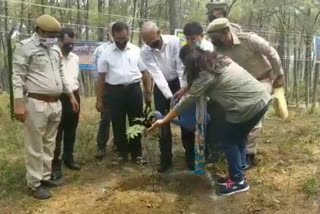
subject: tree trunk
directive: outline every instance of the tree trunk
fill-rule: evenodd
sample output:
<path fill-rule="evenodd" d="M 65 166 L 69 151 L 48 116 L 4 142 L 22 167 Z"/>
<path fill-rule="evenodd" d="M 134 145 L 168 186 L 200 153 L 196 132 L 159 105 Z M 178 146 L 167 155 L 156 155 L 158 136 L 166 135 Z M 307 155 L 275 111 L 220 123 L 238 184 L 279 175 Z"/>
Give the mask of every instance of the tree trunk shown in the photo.
<path fill-rule="evenodd" d="M 286 63 L 285 72 L 285 82 L 286 82 L 285 86 L 285 90 L 286 96 L 289 96 L 288 90 L 290 86 L 290 55 L 290 35 L 288 34 L 286 34 L 286 49 L 285 58 Z M 290 17 L 288 14 L 288 24 L 290 27 Z M 289 99 L 286 100 L 289 101 Z"/>
<path fill-rule="evenodd" d="M 82 40 L 82 33 L 81 18 L 81 11 L 80 13 L 81 5 L 80 0 L 75 1 L 77 2 L 77 22 L 76 22 L 78 26 L 76 27 L 78 28 L 77 33 L 77 38 L 80 40 Z"/>
<path fill-rule="evenodd" d="M 298 81 L 303 80 L 303 65 L 302 61 L 303 51 L 303 36 L 304 30 L 301 34 L 301 35 L 298 48 L 298 55 L 297 53 L 298 60 L 297 71 L 297 75 Z"/>
<path fill-rule="evenodd" d="M 42 15 L 45 14 L 45 7 L 41 7 L 41 11 Z M 45 0 L 41 0 L 41 4 L 43 5 L 47 5 L 45 3 Z"/>
<path fill-rule="evenodd" d="M 4 67 L 2 79 L 3 89 L 7 91 L 8 91 L 9 87 L 8 86 L 8 73 L 9 69 L 8 64 L 8 59 L 7 50 L 8 46 L 4 42 L 8 40 L 9 32 L 8 20 L 9 12 L 8 5 L 8 1 L 5 1 L 4 4 L 4 11 L 5 16 L 4 23 L 4 31 L 5 31 L 3 40 L 2 41 L 4 56 Z"/>
<path fill-rule="evenodd" d="M 103 23 L 100 19 L 99 22 L 100 28 L 98 28 L 98 39 L 99 41 L 103 41 L 104 39 L 104 28 L 102 28 L 104 24 Z M 104 0 L 98 0 L 98 14 L 99 12 L 98 18 L 99 16 L 101 20 L 102 16 L 99 14 L 102 13 L 103 13 L 104 4 Z"/>
<path fill-rule="evenodd" d="M 86 0 L 86 18 L 85 22 L 86 26 L 85 30 L 86 40 L 89 40 L 89 26 L 88 28 L 89 20 L 89 7 L 90 3 L 89 5 L 89 0 Z"/>
<path fill-rule="evenodd" d="M 139 22 L 139 31 L 141 31 L 141 28 L 143 24 L 145 16 L 145 4 L 147 0 L 140 0 L 140 7 Z M 139 46 L 143 45 L 142 44 L 142 41 L 141 34 L 139 34 Z M 143 17 L 143 21 L 142 19 Z"/>
<path fill-rule="evenodd" d="M 19 32 L 21 33 L 23 29 L 23 24 L 24 10 L 24 5 L 23 7 L 24 3 L 24 0 L 21 0 L 20 9 L 20 21 Z"/>
<path fill-rule="evenodd" d="M 4 91 L 4 72 L 5 68 L 4 70 L 3 65 L 4 64 L 2 58 L 2 53 L 4 50 L 4 48 L 1 41 L 3 41 L 3 39 L 4 35 L 2 31 L 0 31 L 0 58 L 1 56 L 0 61 L 0 94 L 3 89 Z M 2 1 L 0 1 L 0 11 L 2 14 L 4 6 L 4 2 Z M 0 18 L 0 29 L 3 29 L 3 20 L 4 19 Z"/>
<path fill-rule="evenodd" d="M 28 11 L 28 23 L 27 30 L 28 34 L 32 34 L 31 33 L 33 29 L 32 28 L 32 23 L 31 19 L 32 21 L 31 17 L 32 15 L 31 11 Z"/>
<path fill-rule="evenodd" d="M 180 20 L 180 14 L 178 0 L 169 0 L 169 14 L 170 30 L 170 34 L 174 34 L 175 30 L 176 29 L 180 27 L 179 18 Z"/>
<path fill-rule="evenodd" d="M 143 17 L 147 19 L 148 17 L 148 7 L 149 3 L 148 5 L 149 1 L 150 0 L 145 0 L 145 5 L 144 12 L 145 16 Z"/>
<path fill-rule="evenodd" d="M 133 33 L 134 29 L 135 21 L 136 10 L 137 0 L 133 0 L 133 12 L 132 16 L 131 31 L 131 37 L 130 42 L 132 42 L 134 37 L 134 31 Z"/>
<path fill-rule="evenodd" d="M 294 54 L 293 71 L 293 79 L 294 77 L 293 86 L 293 97 L 295 101 L 296 107 L 298 107 L 298 69 L 297 52 L 297 44 L 296 33 L 294 33 L 293 44 L 294 42 Z M 296 13 L 294 16 L 294 30 L 296 27 Z"/>
<path fill-rule="evenodd" d="M 310 101 L 310 90 L 309 92 L 310 86 L 309 88 L 310 83 L 310 79 L 309 77 L 311 70 L 312 63 L 310 63 L 311 57 L 311 41 L 312 43 L 311 36 L 308 34 L 307 34 L 305 43 L 306 47 L 305 52 L 305 69 L 304 73 L 305 85 L 305 103 L 307 108 L 309 107 Z"/>
<path fill-rule="evenodd" d="M 157 23 L 158 27 L 160 23 L 159 20 L 161 19 L 162 13 L 163 8 L 165 8 L 165 17 L 167 17 L 168 13 L 168 6 L 169 8 L 168 3 L 168 1 L 165 1 L 165 7 L 162 6 L 161 1 L 159 1 L 158 8 Z"/>
<path fill-rule="evenodd" d="M 318 84 L 319 74 L 320 66 L 318 62 L 315 66 L 314 79 L 313 91 L 312 100 L 312 104 L 311 113 L 313 113 L 316 107 L 317 99 L 317 92 Z"/>

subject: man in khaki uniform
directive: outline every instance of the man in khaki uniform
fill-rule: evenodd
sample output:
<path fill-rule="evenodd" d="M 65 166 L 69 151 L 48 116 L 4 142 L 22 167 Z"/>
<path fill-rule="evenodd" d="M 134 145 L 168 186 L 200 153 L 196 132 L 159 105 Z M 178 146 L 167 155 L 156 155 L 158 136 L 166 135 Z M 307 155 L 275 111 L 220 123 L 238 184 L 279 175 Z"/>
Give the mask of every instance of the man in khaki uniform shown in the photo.
<path fill-rule="evenodd" d="M 227 13 L 228 7 L 227 3 L 218 1 L 220 2 L 211 2 L 207 3 L 206 7 L 207 9 L 207 15 L 209 23 L 218 18 L 225 18 L 227 17 Z M 230 23 L 232 33 L 240 33 L 242 30 L 240 25 L 234 23 Z"/>
<path fill-rule="evenodd" d="M 29 38 L 19 43 L 15 50 L 13 58 L 13 76 L 12 76 L 15 101 L 15 113 L 16 119 L 24 123 L 24 140 L 27 184 L 34 197 L 38 199 L 46 199 L 51 197 L 51 194 L 47 188 L 62 185 L 60 183 L 50 180 L 53 155 L 57 130 L 60 121 L 62 108 L 59 100 L 59 96 L 64 89 L 69 95 L 74 111 L 78 111 L 79 107 L 70 87 L 65 79 L 61 58 L 61 54 L 55 45 L 57 41 L 57 35 L 61 28 L 60 23 L 54 18 L 48 15 L 42 15 L 36 21 L 36 26 L 35 33 Z"/>
<path fill-rule="evenodd" d="M 282 87 L 284 84 L 284 73 L 282 67 L 280 58 L 276 50 L 264 39 L 254 33 L 235 33 L 230 30 L 230 24 L 227 18 L 219 18 L 212 21 L 208 27 L 207 32 L 216 48 L 217 53 L 225 55 L 229 57 L 245 69 L 258 80 L 264 83 L 264 84 L 270 93 L 272 92 L 272 88 Z M 257 148 L 257 143 L 256 139 L 260 134 L 262 127 L 261 120 L 249 135 L 247 147 L 247 162 L 249 168 L 254 164 L 254 159 Z"/>
<path fill-rule="evenodd" d="M 207 128 L 207 134 L 206 138 L 207 148 L 207 158 L 206 156 L 208 162 L 214 162 L 220 159 L 220 156 L 222 148 L 221 134 L 222 132 L 221 128 L 221 124 L 225 119 L 225 113 L 220 105 L 216 102 L 209 100 L 207 109 L 212 119 Z M 218 0 L 216 1 L 212 1 L 206 4 L 207 12 L 207 16 L 209 23 L 218 18 L 222 18 L 227 17 L 228 5 L 225 1 Z M 232 33 L 240 33 L 242 30 L 240 25 L 234 23 L 230 23 Z M 209 41 L 210 39 L 207 34 L 206 36 Z"/>

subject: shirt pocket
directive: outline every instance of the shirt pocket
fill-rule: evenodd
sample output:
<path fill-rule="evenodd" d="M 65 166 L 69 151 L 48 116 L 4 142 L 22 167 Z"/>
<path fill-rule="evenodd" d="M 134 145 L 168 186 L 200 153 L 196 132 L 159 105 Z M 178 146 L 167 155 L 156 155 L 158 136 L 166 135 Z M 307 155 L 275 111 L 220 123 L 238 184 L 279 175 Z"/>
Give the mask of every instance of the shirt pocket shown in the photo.
<path fill-rule="evenodd" d="M 47 56 L 43 53 L 36 53 L 36 54 L 32 56 L 32 59 L 29 65 L 29 68 L 35 70 L 40 70 L 45 69 L 49 62 L 49 60 Z"/>
<path fill-rule="evenodd" d="M 110 71 L 112 72 L 123 68 L 124 64 L 122 57 L 123 56 L 113 56 L 108 60 L 107 61 L 108 66 L 109 64 L 109 68 L 107 68 L 110 73 Z"/>
<path fill-rule="evenodd" d="M 131 72 L 132 72 L 136 73 L 137 71 L 140 72 L 139 67 L 139 61 L 140 55 L 132 53 L 131 52 L 128 56 L 128 58 L 129 64 L 128 62 L 129 68 L 127 69 Z"/>

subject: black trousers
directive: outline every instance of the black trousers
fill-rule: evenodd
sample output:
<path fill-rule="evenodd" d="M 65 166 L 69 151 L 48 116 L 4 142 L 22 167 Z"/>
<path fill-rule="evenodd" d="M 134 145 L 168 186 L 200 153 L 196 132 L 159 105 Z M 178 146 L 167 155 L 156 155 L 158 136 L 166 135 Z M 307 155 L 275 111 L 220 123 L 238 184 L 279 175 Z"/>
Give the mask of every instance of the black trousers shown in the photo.
<path fill-rule="evenodd" d="M 105 84 L 105 93 L 108 105 L 109 105 L 110 109 L 114 139 L 116 143 L 118 151 L 120 155 L 126 158 L 130 152 L 133 159 L 142 155 L 141 136 L 135 138 L 128 141 L 126 134 L 126 118 L 128 117 L 130 127 L 138 122 L 133 120 L 136 118 L 142 117 L 143 113 L 143 97 L 141 88 L 139 83 L 135 83 L 127 86 Z"/>
<path fill-rule="evenodd" d="M 105 110 L 100 115 L 100 120 L 98 132 L 97 137 L 97 146 L 99 150 L 101 150 L 105 151 L 106 149 L 106 145 L 109 139 L 109 134 L 111 119 L 110 110 L 108 104 L 107 106 L 106 97 L 105 95 L 103 103 L 104 101 Z"/>
<path fill-rule="evenodd" d="M 223 154 L 222 137 L 223 129 L 222 125 L 225 121 L 225 113 L 221 106 L 217 103 L 211 100 L 210 100 L 207 105 L 208 105 L 207 108 L 208 112 L 210 115 L 211 120 L 207 127 L 206 144 L 206 157 L 208 158 L 209 154 L 213 156 L 213 158 L 217 158 Z"/>
<path fill-rule="evenodd" d="M 54 153 L 54 161 L 59 160 L 59 157 L 61 153 L 61 150 L 62 138 L 64 143 L 63 150 L 63 160 L 68 161 L 73 161 L 73 155 L 74 147 L 76 136 L 76 130 L 78 125 L 80 109 L 79 111 L 75 113 L 72 108 L 72 106 L 68 95 L 64 94 L 60 95 L 60 100 L 62 104 L 62 113 L 60 125 L 59 124 L 56 140 L 56 147 Z M 74 92 L 74 95 L 80 106 L 80 99 L 79 92 L 78 90 Z"/>
<path fill-rule="evenodd" d="M 160 140 L 159 138 L 161 157 L 160 155 L 161 164 L 170 164 L 172 160 L 172 136 L 170 124 L 161 127 Z M 183 145 L 185 149 L 186 155 L 186 161 L 189 168 L 192 168 L 194 165 L 194 146 L 195 136 L 194 132 L 191 132 L 181 127 L 181 133 Z M 161 113 L 162 115 L 166 115 L 170 110 L 170 100 L 165 97 L 157 86 L 155 86 L 154 95 L 155 109 Z M 180 89 L 180 83 L 178 78 L 168 82 L 170 90 L 173 94 Z"/>

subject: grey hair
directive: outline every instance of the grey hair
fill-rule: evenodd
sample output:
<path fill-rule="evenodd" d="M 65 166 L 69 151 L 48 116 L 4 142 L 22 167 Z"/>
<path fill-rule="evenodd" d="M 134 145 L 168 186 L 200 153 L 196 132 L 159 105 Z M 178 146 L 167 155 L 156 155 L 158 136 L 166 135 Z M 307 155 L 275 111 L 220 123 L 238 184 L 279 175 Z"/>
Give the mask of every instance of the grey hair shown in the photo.
<path fill-rule="evenodd" d="M 142 33 L 153 32 L 158 32 L 159 30 L 158 26 L 156 25 L 157 24 L 151 21 L 147 21 L 149 22 L 145 22 L 142 27 L 141 31 Z"/>

